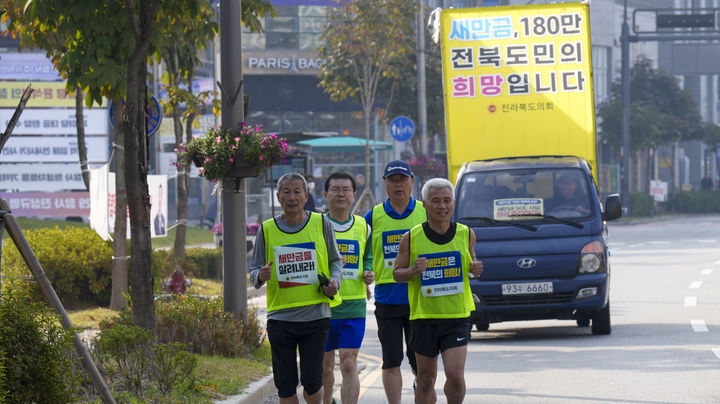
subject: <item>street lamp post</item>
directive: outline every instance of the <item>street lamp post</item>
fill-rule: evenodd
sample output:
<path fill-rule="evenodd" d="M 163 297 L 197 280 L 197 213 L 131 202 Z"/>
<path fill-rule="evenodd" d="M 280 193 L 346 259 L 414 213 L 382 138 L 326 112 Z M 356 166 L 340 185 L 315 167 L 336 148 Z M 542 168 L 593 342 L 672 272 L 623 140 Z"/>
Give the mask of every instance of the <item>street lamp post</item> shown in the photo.
<path fill-rule="evenodd" d="M 246 184 L 244 178 L 223 178 L 222 183 L 223 233 L 223 285 L 224 311 L 233 313 L 235 317 L 247 321 L 247 282 L 246 215 Z M 226 128 L 238 128 L 241 122 L 244 122 L 241 35 L 241 0 L 220 0 L 221 79 L 219 83 L 222 94 L 221 112 L 222 126 Z"/>
<path fill-rule="evenodd" d="M 621 193 L 623 206 L 626 210 L 625 214 L 629 213 L 630 199 L 630 164 L 629 160 L 630 152 L 630 110 L 629 106 L 630 100 L 630 80 L 629 57 L 629 27 L 627 21 L 627 0 L 625 0 L 623 16 L 623 21 L 621 33 L 621 70 L 622 92 L 621 112 L 622 154 L 621 187 Z"/>

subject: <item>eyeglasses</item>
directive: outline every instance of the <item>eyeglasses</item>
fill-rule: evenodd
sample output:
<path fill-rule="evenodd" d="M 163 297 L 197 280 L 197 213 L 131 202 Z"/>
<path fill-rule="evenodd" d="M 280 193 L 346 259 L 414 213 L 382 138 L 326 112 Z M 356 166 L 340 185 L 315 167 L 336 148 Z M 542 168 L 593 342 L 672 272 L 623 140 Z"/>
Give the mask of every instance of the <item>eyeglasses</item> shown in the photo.
<path fill-rule="evenodd" d="M 352 193 L 353 191 L 351 187 L 331 187 L 329 190 L 330 193 L 339 194 L 341 193 L 346 194 Z"/>

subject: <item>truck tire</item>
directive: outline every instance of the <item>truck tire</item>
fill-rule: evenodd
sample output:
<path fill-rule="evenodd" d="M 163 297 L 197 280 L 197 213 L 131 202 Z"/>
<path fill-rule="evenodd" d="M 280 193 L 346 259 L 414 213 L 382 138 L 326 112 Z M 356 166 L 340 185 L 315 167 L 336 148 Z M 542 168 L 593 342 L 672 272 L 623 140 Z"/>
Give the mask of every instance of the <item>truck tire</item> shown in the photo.
<path fill-rule="evenodd" d="M 578 327 L 588 327 L 590 324 L 590 318 L 588 317 L 584 317 L 582 318 L 578 318 L 576 321 Z"/>
<path fill-rule="evenodd" d="M 489 322 L 487 321 L 482 321 L 482 320 L 475 323 L 476 330 L 481 332 L 484 331 L 488 331 L 489 327 Z"/>
<path fill-rule="evenodd" d="M 599 310 L 592 314 L 592 325 L 591 329 L 593 335 L 609 335 L 611 332 L 610 305 L 609 302 L 606 307 Z"/>

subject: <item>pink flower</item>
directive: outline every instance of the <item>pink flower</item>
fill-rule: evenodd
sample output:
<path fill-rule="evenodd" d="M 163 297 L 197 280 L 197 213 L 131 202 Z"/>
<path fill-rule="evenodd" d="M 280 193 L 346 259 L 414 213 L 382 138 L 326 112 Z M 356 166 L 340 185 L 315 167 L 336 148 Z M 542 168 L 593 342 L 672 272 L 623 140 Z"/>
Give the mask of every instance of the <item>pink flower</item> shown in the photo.
<path fill-rule="evenodd" d="M 222 138 L 221 136 L 217 136 L 215 139 L 217 143 L 221 143 L 222 142 Z"/>
<path fill-rule="evenodd" d="M 234 158 L 232 157 L 230 157 L 229 160 L 230 163 L 234 163 Z"/>
<path fill-rule="evenodd" d="M 259 160 L 262 161 L 264 160 L 264 156 L 263 155 L 259 155 Z"/>
<path fill-rule="evenodd" d="M 238 142 L 242 139 L 240 137 L 236 137 L 233 139 L 237 142 Z"/>
<path fill-rule="evenodd" d="M 204 161 L 206 162 L 210 162 L 211 160 L 211 158 L 210 157 L 206 157 Z"/>

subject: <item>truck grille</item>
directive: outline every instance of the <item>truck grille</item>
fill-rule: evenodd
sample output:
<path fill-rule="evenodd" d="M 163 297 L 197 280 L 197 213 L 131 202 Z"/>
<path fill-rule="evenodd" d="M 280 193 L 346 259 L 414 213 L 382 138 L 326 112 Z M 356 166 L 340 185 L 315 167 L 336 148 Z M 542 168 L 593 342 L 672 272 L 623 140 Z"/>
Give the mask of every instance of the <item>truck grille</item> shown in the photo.
<path fill-rule="evenodd" d="M 532 305 L 541 304 L 564 303 L 570 302 L 573 298 L 573 292 L 566 292 L 564 293 L 560 293 L 537 295 L 511 295 L 507 296 L 495 295 L 481 295 L 480 298 L 482 304 L 489 306 L 512 305 Z"/>

